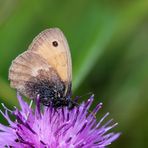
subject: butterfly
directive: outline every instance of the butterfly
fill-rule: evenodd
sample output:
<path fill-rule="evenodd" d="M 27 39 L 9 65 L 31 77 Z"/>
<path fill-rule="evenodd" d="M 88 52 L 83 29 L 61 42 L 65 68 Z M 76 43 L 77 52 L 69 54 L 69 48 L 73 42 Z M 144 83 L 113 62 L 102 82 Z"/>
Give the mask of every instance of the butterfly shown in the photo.
<path fill-rule="evenodd" d="M 39 94 L 41 104 L 48 106 L 52 106 L 56 108 L 66 106 L 70 108 L 74 107 L 74 103 L 71 99 L 72 76 L 72 67 L 71 56 L 69 46 L 67 40 L 62 31 L 58 28 L 51 28 L 43 31 L 36 36 L 26 51 L 21 54 L 13 60 L 11 65 L 9 69 L 9 74 L 10 86 L 25 96 L 32 99 L 36 99 Z"/>

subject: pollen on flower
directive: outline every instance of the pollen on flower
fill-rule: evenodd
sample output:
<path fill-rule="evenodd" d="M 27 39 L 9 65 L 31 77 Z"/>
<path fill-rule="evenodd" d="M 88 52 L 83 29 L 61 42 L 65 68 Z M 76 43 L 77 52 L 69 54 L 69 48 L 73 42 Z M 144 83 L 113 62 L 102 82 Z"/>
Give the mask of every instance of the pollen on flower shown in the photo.
<path fill-rule="evenodd" d="M 102 148 L 108 146 L 120 136 L 120 133 L 109 133 L 108 131 L 118 124 L 112 122 L 114 121 L 110 120 L 102 126 L 104 119 L 110 114 L 108 113 L 97 123 L 95 116 L 102 106 L 102 103 L 98 104 L 93 111 L 89 114 L 89 109 L 93 101 L 93 95 L 86 101 L 70 110 L 66 107 L 61 108 L 57 109 L 50 107 L 46 107 L 40 108 L 39 98 L 36 99 L 36 106 L 34 110 L 31 106 L 24 101 L 20 95 L 18 95 L 19 105 L 20 103 L 21 110 L 14 108 L 14 112 L 10 110 L 3 105 L 5 112 L 0 111 L 1 113 L 9 123 L 9 126 L 7 126 L 0 124 L 0 147 L 29 148 L 50 148 L 48 147 L 57 148 L 75 148 L 82 147 L 80 148 L 87 147 L 95 147 Z M 17 120 L 13 121 L 9 117 L 8 113 L 14 116 Z"/>

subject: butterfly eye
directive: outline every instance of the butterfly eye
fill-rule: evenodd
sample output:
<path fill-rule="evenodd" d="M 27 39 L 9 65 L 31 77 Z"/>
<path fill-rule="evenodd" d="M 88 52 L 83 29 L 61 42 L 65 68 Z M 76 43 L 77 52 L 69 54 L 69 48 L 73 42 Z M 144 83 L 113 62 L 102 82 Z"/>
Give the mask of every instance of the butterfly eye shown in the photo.
<path fill-rule="evenodd" d="M 57 41 L 53 41 L 52 44 L 55 48 L 56 47 L 58 46 L 58 42 Z"/>

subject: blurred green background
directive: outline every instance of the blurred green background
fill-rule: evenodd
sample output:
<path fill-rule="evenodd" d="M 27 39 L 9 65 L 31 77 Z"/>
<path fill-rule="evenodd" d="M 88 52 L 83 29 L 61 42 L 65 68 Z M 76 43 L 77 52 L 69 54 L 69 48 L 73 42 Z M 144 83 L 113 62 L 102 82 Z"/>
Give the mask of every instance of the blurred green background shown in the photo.
<path fill-rule="evenodd" d="M 132 1 L 122 0 L 68 0 L 29 0 L 0 0 L 0 102 L 4 102 L 8 106 L 18 105 L 15 91 L 10 88 L 8 78 L 8 70 L 12 60 L 19 54 L 26 50 L 31 41 L 38 33 L 47 28 L 54 27 L 58 27 L 63 30 L 69 42 L 71 50 L 73 65 L 73 92 L 74 96 L 85 95 L 82 100 L 86 99 L 90 96 L 85 94 L 91 92 L 95 94 L 95 101 L 94 105 L 100 102 L 104 102 L 104 107 L 100 112 L 99 117 L 108 111 L 111 113 L 110 118 L 114 118 L 119 124 L 115 131 L 122 131 L 121 137 L 110 146 L 116 148 L 143 148 L 148 147 L 148 81 L 148 0 L 136 0 Z M 1 123 L 3 121 L 2 115 L 0 116 Z"/>

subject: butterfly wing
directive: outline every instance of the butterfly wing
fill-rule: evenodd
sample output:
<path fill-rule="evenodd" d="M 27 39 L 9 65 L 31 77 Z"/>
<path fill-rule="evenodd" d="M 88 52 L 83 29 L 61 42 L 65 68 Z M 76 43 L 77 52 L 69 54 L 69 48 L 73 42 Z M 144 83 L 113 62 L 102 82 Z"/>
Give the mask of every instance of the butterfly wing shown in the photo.
<path fill-rule="evenodd" d="M 70 92 L 71 92 L 72 71 L 72 65 L 70 52 L 68 44 L 66 39 L 64 35 L 60 29 L 56 28 L 51 28 L 53 29 L 47 29 L 40 33 L 33 41 L 29 47 L 28 51 L 30 51 L 39 55 L 46 60 L 48 64 L 52 66 L 60 77 L 61 79 L 61 81 L 63 81 L 66 87 L 65 91 L 65 95 Z"/>
<path fill-rule="evenodd" d="M 62 90 L 64 87 L 60 81 L 60 79 L 59 77 L 54 70 L 51 65 L 50 65 L 41 57 L 37 54 L 34 53 L 30 51 L 26 51 L 20 55 L 14 60 L 13 61 L 11 67 L 10 65 L 9 74 L 10 83 L 11 87 L 15 88 L 21 93 L 26 96 L 30 98 L 36 98 L 37 94 L 38 94 L 42 95 L 42 91 L 45 94 L 44 92 L 47 86 L 50 90 L 50 86 L 54 87 L 54 86 L 58 87 L 60 85 Z"/>
<path fill-rule="evenodd" d="M 46 94 L 46 92 L 44 91 L 51 92 L 51 91 L 55 92 L 55 90 L 60 92 L 65 96 L 71 92 L 72 68 L 71 70 L 71 57 L 67 41 L 64 35 L 60 29 L 56 28 L 52 28 L 54 29 L 49 29 L 45 30 L 38 35 L 33 41 L 26 52 L 25 52 L 20 55 L 13 61 L 11 66 L 9 70 L 9 75 L 10 83 L 11 87 L 15 88 L 20 92 L 26 96 L 31 98 L 35 98 L 37 94 Z M 42 92 L 38 92 L 39 89 Z M 52 89 L 55 87 L 55 89 L 53 90 Z"/>

